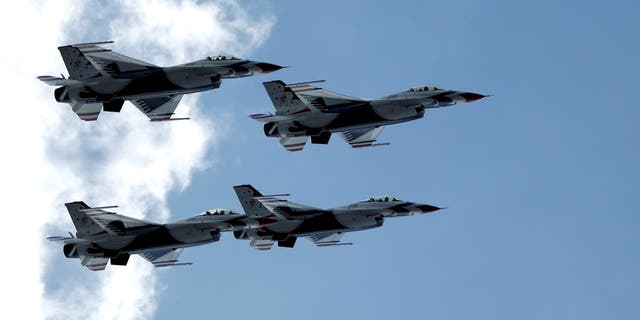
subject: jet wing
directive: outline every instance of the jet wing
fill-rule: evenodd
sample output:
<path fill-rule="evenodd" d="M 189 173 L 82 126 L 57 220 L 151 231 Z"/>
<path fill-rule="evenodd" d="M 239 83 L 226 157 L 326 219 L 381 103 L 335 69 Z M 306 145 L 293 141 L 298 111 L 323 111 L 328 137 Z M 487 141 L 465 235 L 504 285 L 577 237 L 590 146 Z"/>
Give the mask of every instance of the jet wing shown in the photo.
<path fill-rule="evenodd" d="M 327 211 L 325 210 L 288 201 L 283 199 L 268 196 L 264 197 L 255 197 L 259 202 L 276 216 L 287 219 L 303 219 L 313 217 L 327 213 Z"/>
<path fill-rule="evenodd" d="M 283 147 L 289 151 L 295 152 L 296 151 L 301 151 L 304 147 L 309 137 L 307 136 L 300 136 L 296 137 L 284 137 L 280 138 L 280 143 Z"/>
<path fill-rule="evenodd" d="M 379 127 L 375 127 L 359 129 L 349 130 L 339 133 L 345 141 L 349 143 L 353 148 L 357 148 L 375 146 L 384 145 L 388 145 L 388 143 L 383 143 L 375 144 L 376 138 L 380 134 L 384 127 L 380 125 Z"/>
<path fill-rule="evenodd" d="M 193 263 L 179 263 L 178 259 L 184 248 L 176 248 L 174 249 L 165 249 L 150 251 L 139 253 L 143 258 L 150 262 L 156 267 L 164 267 L 182 265 L 190 265 Z"/>
<path fill-rule="evenodd" d="M 97 44 L 108 44 L 113 42 L 109 41 L 107 42 L 79 44 L 58 47 L 72 79 L 84 80 L 101 75 L 105 77 L 115 78 L 119 77 L 121 73 L 160 68 L 158 66 L 136 59 L 117 53 L 99 46 Z"/>
<path fill-rule="evenodd" d="M 343 235 L 342 231 L 337 233 L 321 233 L 312 235 L 308 237 L 316 246 L 323 247 L 327 246 L 346 245 L 353 245 L 351 243 L 340 242 Z"/>
<path fill-rule="evenodd" d="M 142 112 L 149 117 L 151 121 L 159 121 L 184 119 L 188 118 L 171 118 L 183 95 L 172 95 L 170 96 L 163 96 L 148 98 L 131 100 L 131 103 L 135 106 Z"/>

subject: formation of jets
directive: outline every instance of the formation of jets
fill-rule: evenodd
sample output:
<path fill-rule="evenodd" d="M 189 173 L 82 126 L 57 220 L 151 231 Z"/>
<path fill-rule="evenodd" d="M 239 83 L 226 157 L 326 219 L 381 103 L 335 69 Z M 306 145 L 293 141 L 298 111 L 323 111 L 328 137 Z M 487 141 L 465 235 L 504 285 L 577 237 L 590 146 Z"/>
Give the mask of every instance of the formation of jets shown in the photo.
<path fill-rule="evenodd" d="M 385 218 L 430 213 L 441 209 L 431 205 L 403 201 L 391 196 L 374 197 L 355 203 L 331 209 L 322 209 L 291 202 L 281 198 L 288 195 L 263 195 L 251 185 L 242 185 L 233 187 L 246 214 L 237 213 L 227 209 L 208 210 L 193 217 L 166 224 L 159 224 L 106 211 L 116 207 L 90 207 L 83 202 L 73 202 L 65 204 L 76 229 L 76 235 L 47 237 L 47 239 L 63 243 L 64 257 L 80 259 L 82 265 L 93 271 L 104 270 L 108 262 L 114 265 L 126 265 L 132 254 L 137 254 L 158 267 L 186 265 L 178 260 L 184 248 L 219 241 L 222 232 L 232 231 L 237 239 L 250 240 L 251 247 L 261 250 L 270 250 L 276 241 L 279 247 L 293 248 L 298 237 L 308 237 L 316 246 L 331 246 L 352 244 L 340 242 L 344 233 L 369 229 L 382 226 Z"/>
<path fill-rule="evenodd" d="M 126 265 L 132 253 L 139 255 L 158 267 L 185 265 L 178 259 L 184 248 L 219 241 L 222 232 L 233 232 L 236 239 L 250 240 L 250 247 L 267 251 L 276 243 L 281 247 L 293 248 L 298 238 L 306 237 L 318 246 L 349 245 L 341 240 L 343 233 L 381 227 L 385 218 L 430 213 L 441 209 L 435 206 L 405 201 L 390 196 L 374 197 L 338 208 L 322 209 L 288 201 L 282 198 L 289 195 L 263 195 L 249 184 L 234 187 L 245 214 L 225 209 L 209 210 L 187 219 L 161 224 L 138 219 L 110 212 L 115 206 L 91 207 L 80 201 L 67 203 L 66 207 L 76 229 L 76 235 L 47 237 L 63 244 L 64 257 L 80 259 L 82 265 L 92 270 L 104 270 L 107 264 Z M 62 46 L 58 48 L 70 76 L 39 76 L 39 80 L 56 87 L 54 95 L 56 101 L 70 104 L 72 109 L 83 121 L 96 121 L 101 111 L 120 112 L 125 101 L 129 101 L 152 121 L 184 120 L 173 115 L 183 95 L 219 88 L 223 79 L 244 77 L 273 72 L 284 68 L 278 65 L 221 55 L 174 66 L 162 67 L 117 53 L 100 46 L 112 41 Z M 327 144 L 335 132 L 354 148 L 389 144 L 375 142 L 385 126 L 423 118 L 426 110 L 479 100 L 486 96 L 478 93 L 442 89 L 434 86 L 420 86 L 376 99 L 355 98 L 313 86 L 318 81 L 290 84 L 277 80 L 262 83 L 276 110 L 275 114 L 253 114 L 251 118 L 264 123 L 264 132 L 267 137 L 277 137 L 288 151 L 301 151 L 310 137 L 312 144 Z"/>

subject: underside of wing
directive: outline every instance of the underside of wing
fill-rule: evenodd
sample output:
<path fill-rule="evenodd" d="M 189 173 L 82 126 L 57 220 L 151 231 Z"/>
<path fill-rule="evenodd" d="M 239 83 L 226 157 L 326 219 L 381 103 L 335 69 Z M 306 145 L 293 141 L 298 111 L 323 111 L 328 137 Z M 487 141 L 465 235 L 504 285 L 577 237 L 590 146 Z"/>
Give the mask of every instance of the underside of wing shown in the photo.
<path fill-rule="evenodd" d="M 189 265 L 192 263 L 179 263 L 178 259 L 184 248 L 176 248 L 174 249 L 164 249 L 151 251 L 147 251 L 139 254 L 141 256 L 145 259 L 150 262 L 156 267 L 162 267 L 182 265 Z"/>
<path fill-rule="evenodd" d="M 130 100 L 132 101 L 130 102 L 153 121 L 173 120 L 171 118 L 183 95 L 173 95 L 171 96 L 163 96 L 141 99 Z"/>
<path fill-rule="evenodd" d="M 349 245 L 353 245 L 351 243 L 340 242 L 343 235 L 342 231 L 337 233 L 321 233 L 312 235 L 308 237 L 316 246 L 322 247 L 326 246 Z"/>
<path fill-rule="evenodd" d="M 382 131 L 384 127 L 380 126 L 378 127 L 349 130 L 340 133 L 344 140 L 350 144 L 354 148 L 369 147 L 371 146 L 384 145 L 389 143 L 381 144 L 375 144 L 377 137 Z"/>

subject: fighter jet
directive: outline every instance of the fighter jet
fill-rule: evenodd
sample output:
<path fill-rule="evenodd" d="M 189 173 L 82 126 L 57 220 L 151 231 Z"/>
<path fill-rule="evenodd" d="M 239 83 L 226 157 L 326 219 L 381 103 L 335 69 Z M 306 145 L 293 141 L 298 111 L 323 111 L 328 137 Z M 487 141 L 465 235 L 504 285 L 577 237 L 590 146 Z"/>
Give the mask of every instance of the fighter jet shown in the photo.
<path fill-rule="evenodd" d="M 276 114 L 255 114 L 250 117 L 264 123 L 264 132 L 267 137 L 280 137 L 280 142 L 288 151 L 301 151 L 310 136 L 312 144 L 327 144 L 332 133 L 337 133 L 354 148 L 368 147 L 389 144 L 387 143 L 375 143 L 378 136 L 386 125 L 396 124 L 422 118 L 426 109 L 443 107 L 461 103 L 475 101 L 485 97 L 485 95 L 469 92 L 448 90 L 433 86 L 419 86 L 394 94 L 371 100 L 355 98 L 326 90 L 310 85 L 324 80 L 292 84 L 286 84 L 282 81 L 278 80 L 263 83 L 266 90 L 276 110 Z"/>
<path fill-rule="evenodd" d="M 53 236 L 46 239 L 63 243 L 63 252 L 66 258 L 79 258 L 82 265 L 93 271 L 104 270 L 108 261 L 113 265 L 126 265 L 131 254 L 138 254 L 157 267 L 163 267 L 192 264 L 179 262 L 178 258 L 185 247 L 195 246 L 219 241 L 221 232 L 260 228 L 278 221 L 269 217 L 256 216 L 250 217 L 225 209 L 219 209 L 209 210 L 187 219 L 165 224 L 159 224 L 105 211 L 116 206 L 102 207 L 91 207 L 80 201 L 65 204 L 77 231 L 75 237 L 70 231 L 69 236 Z"/>
<path fill-rule="evenodd" d="M 100 111 L 120 112 L 125 100 L 129 101 L 153 121 L 182 120 L 189 118 L 172 118 L 174 111 L 184 94 L 199 92 L 219 88 L 223 79 L 245 77 L 260 73 L 269 73 L 284 68 L 274 64 L 241 59 L 231 56 L 221 55 L 170 67 L 162 67 L 117 53 L 97 45 L 114 43 L 110 41 L 62 46 L 58 48 L 69 73 L 69 77 L 41 76 L 38 79 L 52 86 L 59 86 L 54 93 L 56 101 L 70 104 L 73 110 L 82 120 L 91 121 L 97 120 Z"/>
<path fill-rule="evenodd" d="M 250 240 L 250 244 L 253 248 L 261 250 L 270 250 L 276 241 L 279 247 L 293 248 L 298 237 L 307 237 L 316 245 L 321 247 L 343 245 L 351 245 L 340 241 L 344 233 L 382 227 L 385 218 L 431 213 L 441 209 L 435 206 L 404 201 L 391 196 L 372 197 L 365 200 L 344 206 L 331 209 L 322 209 L 287 201 L 281 198 L 288 194 L 274 195 L 263 195 L 251 185 L 242 185 L 233 187 L 248 217 L 275 219 L 277 221 L 259 228 L 235 230 L 233 235 L 238 239 Z"/>

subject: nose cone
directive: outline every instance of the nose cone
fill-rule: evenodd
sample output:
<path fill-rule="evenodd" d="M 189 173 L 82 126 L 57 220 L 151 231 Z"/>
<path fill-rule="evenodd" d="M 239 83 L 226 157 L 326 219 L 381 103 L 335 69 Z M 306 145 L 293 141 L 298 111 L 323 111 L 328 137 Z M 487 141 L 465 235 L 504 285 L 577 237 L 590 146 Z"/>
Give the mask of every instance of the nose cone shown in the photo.
<path fill-rule="evenodd" d="M 470 92 L 466 92 L 461 94 L 460 94 L 465 100 L 467 102 L 472 102 L 483 98 L 487 96 L 484 95 Z"/>
<path fill-rule="evenodd" d="M 255 65 L 261 69 L 261 73 L 270 73 L 276 71 L 277 71 L 283 68 L 282 66 L 277 65 L 269 63 L 260 62 Z"/>
<path fill-rule="evenodd" d="M 426 204 L 422 204 L 424 205 L 419 205 L 416 207 L 422 211 L 422 213 L 429 213 L 437 211 L 441 209 L 441 208 L 434 206 Z"/>

